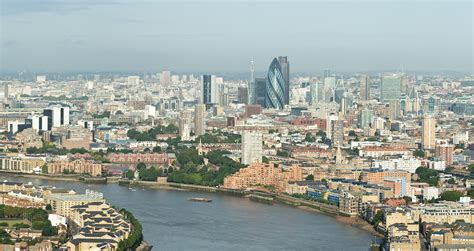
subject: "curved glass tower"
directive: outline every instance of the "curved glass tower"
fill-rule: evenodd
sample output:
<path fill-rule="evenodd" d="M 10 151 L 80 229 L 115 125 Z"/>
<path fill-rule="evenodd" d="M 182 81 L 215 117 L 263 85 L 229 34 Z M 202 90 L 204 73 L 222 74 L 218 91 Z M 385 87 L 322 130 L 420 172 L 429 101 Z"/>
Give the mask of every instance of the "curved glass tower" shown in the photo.
<path fill-rule="evenodd" d="M 266 108 L 279 109 L 283 109 L 285 105 L 285 92 L 286 87 L 285 84 L 285 80 L 283 76 L 281 66 L 277 58 L 274 58 L 269 68 L 266 81 L 266 85 L 265 104 Z"/>

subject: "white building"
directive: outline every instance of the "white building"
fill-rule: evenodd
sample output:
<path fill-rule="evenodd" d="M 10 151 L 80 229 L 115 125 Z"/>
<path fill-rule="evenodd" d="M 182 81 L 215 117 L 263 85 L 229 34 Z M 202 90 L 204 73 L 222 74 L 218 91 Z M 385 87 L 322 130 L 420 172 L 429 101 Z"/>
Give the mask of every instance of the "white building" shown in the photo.
<path fill-rule="evenodd" d="M 262 133 L 259 132 L 245 131 L 242 134 L 242 139 L 241 150 L 242 154 L 241 159 L 241 163 L 247 165 L 256 162 L 262 162 L 262 144 L 263 146 L 262 137 Z"/>
<path fill-rule="evenodd" d="M 128 85 L 131 86 L 135 86 L 139 85 L 140 77 L 138 76 L 128 76 Z"/>
<path fill-rule="evenodd" d="M 380 168 L 386 170 L 400 170 L 407 171 L 411 173 L 415 173 L 416 169 L 421 166 L 421 161 L 418 159 L 414 157 L 404 156 L 405 157 L 395 159 L 383 160 L 374 160 L 374 167 L 376 168 Z"/>
<path fill-rule="evenodd" d="M 436 187 L 427 187 L 423 188 L 423 199 L 426 200 L 437 199 L 439 196 L 439 189 Z"/>
<path fill-rule="evenodd" d="M 431 170 L 432 169 L 439 171 L 444 171 L 446 167 L 446 161 L 430 161 L 428 162 L 428 166 Z"/>
<path fill-rule="evenodd" d="M 146 105 L 144 111 L 145 111 L 144 114 L 145 119 L 148 119 L 150 117 L 155 117 L 156 115 L 156 107 L 152 105 Z"/>

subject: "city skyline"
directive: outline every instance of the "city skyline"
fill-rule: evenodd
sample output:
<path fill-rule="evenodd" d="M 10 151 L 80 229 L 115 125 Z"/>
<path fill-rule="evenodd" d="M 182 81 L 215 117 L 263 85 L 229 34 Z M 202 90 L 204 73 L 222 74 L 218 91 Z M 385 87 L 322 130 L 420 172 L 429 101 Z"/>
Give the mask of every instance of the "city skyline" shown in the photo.
<path fill-rule="evenodd" d="M 97 3 L 86 1 L 71 3 L 56 1 L 19 3 L 15 1 L 4 0 L 1 7 L 2 32 L 0 68 L 2 72 L 34 71 L 38 72 L 99 71 L 146 71 L 173 70 L 179 72 L 247 72 L 252 59 L 255 63 L 255 72 L 264 72 L 275 55 L 286 55 L 292 59 L 292 72 L 320 72 L 326 68 L 339 72 L 402 70 L 411 71 L 454 71 L 472 73 L 472 2 L 466 1 L 429 3 L 425 2 L 408 3 L 387 1 L 381 3 L 359 2 L 345 2 L 329 3 L 324 1 L 291 3 L 283 1 L 257 1 L 250 4 L 245 1 L 229 1 L 222 3 L 203 1 L 187 2 L 148 1 L 133 3 L 114 1 Z M 396 17 L 396 12 L 403 13 L 403 18 Z M 276 21 L 279 25 L 269 25 Z"/>

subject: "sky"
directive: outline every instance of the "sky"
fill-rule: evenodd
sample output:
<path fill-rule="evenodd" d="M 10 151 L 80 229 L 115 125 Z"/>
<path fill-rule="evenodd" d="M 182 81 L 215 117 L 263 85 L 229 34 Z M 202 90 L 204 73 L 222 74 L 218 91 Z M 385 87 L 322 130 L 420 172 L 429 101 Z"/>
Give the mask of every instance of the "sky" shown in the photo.
<path fill-rule="evenodd" d="M 176 72 L 244 72 L 249 70 L 250 61 L 254 60 L 256 71 L 265 71 L 274 57 L 282 55 L 288 56 L 292 72 L 321 72 L 326 68 L 341 72 L 405 70 L 410 71 L 439 71 L 444 70 L 473 73 L 473 4 L 472 0 L 452 1 L 361 1 L 353 0 L 319 1 L 223 0 L 219 1 L 191 0 L 124 1 L 64 0 L 0 0 L 0 57 L 0 72 L 40 72 L 160 71 L 169 70 Z"/>

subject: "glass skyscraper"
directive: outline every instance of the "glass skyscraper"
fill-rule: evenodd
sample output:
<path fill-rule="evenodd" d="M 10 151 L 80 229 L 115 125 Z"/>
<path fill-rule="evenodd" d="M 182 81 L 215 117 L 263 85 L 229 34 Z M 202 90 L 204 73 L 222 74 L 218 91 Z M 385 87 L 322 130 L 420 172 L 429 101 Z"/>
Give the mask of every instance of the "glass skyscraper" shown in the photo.
<path fill-rule="evenodd" d="M 286 103 L 286 97 L 288 93 L 287 84 L 283 75 L 282 69 L 280 63 L 277 58 L 274 58 L 269 68 L 266 81 L 265 106 L 266 108 L 275 109 L 283 109 Z"/>
<path fill-rule="evenodd" d="M 401 95 L 402 77 L 398 75 L 387 75 L 382 77 L 382 79 L 380 87 L 380 101 L 383 102 L 387 102 L 390 100 L 399 99 Z"/>

